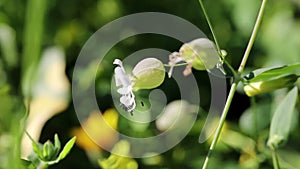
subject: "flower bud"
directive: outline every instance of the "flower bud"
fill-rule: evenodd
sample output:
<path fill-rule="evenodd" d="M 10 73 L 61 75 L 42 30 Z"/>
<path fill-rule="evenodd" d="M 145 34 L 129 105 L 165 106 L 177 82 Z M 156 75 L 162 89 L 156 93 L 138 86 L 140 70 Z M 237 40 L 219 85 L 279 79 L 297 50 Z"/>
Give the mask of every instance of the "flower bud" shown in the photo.
<path fill-rule="evenodd" d="M 48 141 L 44 144 L 43 149 L 43 159 L 47 161 L 50 161 L 55 159 L 55 154 L 56 156 L 55 152 L 56 153 L 54 145 L 49 141 Z"/>
<path fill-rule="evenodd" d="M 250 82 L 244 86 L 244 90 L 246 94 L 250 97 L 260 94 L 264 93 L 278 89 L 291 86 L 297 81 L 298 77 L 297 75 L 293 74 L 287 74 L 289 75 L 282 76 L 277 78 L 271 79 L 264 81 Z"/>

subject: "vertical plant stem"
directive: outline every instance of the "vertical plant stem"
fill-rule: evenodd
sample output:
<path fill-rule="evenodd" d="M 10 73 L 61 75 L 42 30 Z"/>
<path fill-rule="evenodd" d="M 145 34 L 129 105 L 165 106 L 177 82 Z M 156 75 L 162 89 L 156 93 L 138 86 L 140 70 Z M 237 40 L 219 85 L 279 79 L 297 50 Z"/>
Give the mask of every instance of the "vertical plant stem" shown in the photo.
<path fill-rule="evenodd" d="M 210 146 L 209 151 L 203 164 L 202 169 L 206 169 L 208 166 L 210 158 L 218 140 L 220 136 L 222 128 L 226 119 L 227 114 L 229 110 L 230 106 L 234 96 L 238 82 L 234 82 L 231 87 L 226 103 L 220 119 L 220 121 L 217 128 L 212 142 Z"/>
<path fill-rule="evenodd" d="M 272 157 L 273 165 L 274 169 L 280 169 L 280 167 L 277 153 L 276 149 L 274 148 L 272 151 Z"/>
<path fill-rule="evenodd" d="M 207 169 L 209 162 L 210 158 L 218 140 L 221 134 L 222 128 L 224 124 L 231 104 L 236 90 L 238 84 L 240 79 L 235 79 L 234 83 L 232 85 L 221 117 L 212 142 L 210 146 L 210 148 L 203 165 L 202 168 L 203 169 Z M 240 66 L 238 70 L 239 75 L 240 74 L 242 73 L 244 69 L 249 56 L 251 50 L 253 46 L 256 36 L 258 32 L 259 27 L 261 23 L 263 15 L 267 0 L 263 0 L 253 29 L 251 36 L 246 49 L 242 60 Z M 203 5 L 201 0 L 200 0 L 199 1 L 202 7 Z"/>
<path fill-rule="evenodd" d="M 199 0 L 200 5 L 205 17 L 211 32 L 215 42 L 217 50 L 220 56 L 222 56 L 221 50 L 217 39 L 216 36 L 215 32 L 214 31 L 213 27 L 210 21 L 209 17 L 203 4 L 202 0 Z"/>
<path fill-rule="evenodd" d="M 28 0 L 26 9 L 25 28 L 24 35 L 24 39 L 23 43 L 24 47 L 22 59 L 22 83 L 23 93 L 28 99 L 29 95 L 34 72 L 39 60 L 41 51 L 42 42 L 43 28 L 44 28 L 43 24 L 47 6 L 47 1 L 45 0 Z"/>
<path fill-rule="evenodd" d="M 236 72 L 229 63 L 225 60 L 225 56 L 223 55 L 218 41 L 213 27 L 211 23 L 210 19 L 207 13 L 204 5 L 202 1 L 203 0 L 199 0 L 200 5 L 205 17 L 205 18 L 207 22 L 213 37 L 216 45 L 217 51 L 219 55 L 224 62 L 229 68 L 231 72 L 235 77 Z"/>
<path fill-rule="evenodd" d="M 238 70 L 238 73 L 242 73 L 244 69 L 249 56 L 250 52 L 252 48 L 260 26 L 263 16 L 265 8 L 267 1 L 268 0 L 263 0 L 259 11 L 258 16 L 253 29 L 251 36 L 249 41 L 245 52 L 243 57 L 242 61 Z"/>

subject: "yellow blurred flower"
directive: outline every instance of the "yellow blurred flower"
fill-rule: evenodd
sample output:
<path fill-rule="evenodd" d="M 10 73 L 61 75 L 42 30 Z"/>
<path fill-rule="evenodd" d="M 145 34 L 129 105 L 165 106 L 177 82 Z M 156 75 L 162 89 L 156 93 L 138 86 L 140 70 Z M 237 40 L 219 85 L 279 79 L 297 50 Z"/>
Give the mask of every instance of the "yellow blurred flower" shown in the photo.
<path fill-rule="evenodd" d="M 138 164 L 137 163 L 134 159 L 127 157 L 125 157 L 124 156 L 128 156 L 129 156 L 130 152 L 130 146 L 129 142 L 125 141 L 126 140 L 121 140 L 115 145 L 112 151 L 112 153 L 107 159 L 100 159 L 98 162 L 100 166 L 104 169 L 136 169 L 138 168 Z M 117 154 L 125 155 L 123 156 L 116 155 Z M 117 153 L 115 154 L 113 154 L 113 153 Z"/>
<path fill-rule="evenodd" d="M 32 137 L 36 141 L 38 141 L 42 130 L 46 122 L 55 115 L 61 112 L 67 108 L 69 101 L 69 96 L 70 84 L 68 79 L 65 73 L 66 64 L 64 51 L 58 47 L 52 47 L 45 50 L 38 65 L 37 69 L 31 70 L 35 72 L 35 78 L 32 82 L 27 84 L 27 86 L 25 82 L 22 86 L 24 87 L 24 91 L 31 92 L 32 98 L 30 101 L 30 110 L 28 118 L 26 122 L 26 130 Z M 22 157 L 26 158 L 30 155 L 32 151 L 32 146 L 31 141 L 25 134 L 22 140 Z M 27 88 L 32 90 L 26 91 Z M 25 102 L 29 102 L 26 99 Z"/>
<path fill-rule="evenodd" d="M 92 112 L 88 118 L 84 123 L 82 127 L 80 127 L 73 129 L 72 134 L 73 135 L 77 137 L 77 139 L 76 144 L 80 147 L 87 151 L 101 150 L 102 149 L 98 146 L 100 145 L 104 145 L 106 147 L 110 147 L 117 141 L 118 137 L 119 136 L 110 129 L 117 129 L 118 118 L 118 114 L 115 109 L 110 109 L 106 111 L 105 111 L 103 115 L 103 119 L 99 116 L 99 111 Z"/>
<path fill-rule="evenodd" d="M 114 154 L 111 154 L 108 159 L 103 160 L 99 161 L 99 165 L 104 169 L 136 169 L 138 168 L 138 164 L 137 163 L 134 159 L 126 157 L 119 156 Z"/>

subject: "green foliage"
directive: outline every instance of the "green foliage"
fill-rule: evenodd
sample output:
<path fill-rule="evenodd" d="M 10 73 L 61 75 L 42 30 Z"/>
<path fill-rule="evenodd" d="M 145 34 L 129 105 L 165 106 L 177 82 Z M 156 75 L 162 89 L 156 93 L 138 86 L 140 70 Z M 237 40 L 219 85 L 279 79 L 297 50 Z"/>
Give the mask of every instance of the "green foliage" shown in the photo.
<path fill-rule="evenodd" d="M 23 92 L 24 96 L 29 97 L 30 97 L 31 93 L 30 94 L 31 90 L 32 80 L 34 78 L 36 66 L 37 66 L 41 53 L 42 41 L 44 26 L 44 19 L 47 9 L 47 1 L 31 0 L 27 1 L 26 19 L 25 26 L 24 41 L 24 45 L 22 61 L 22 74 L 23 80 L 22 78 Z"/>
<path fill-rule="evenodd" d="M 274 79 L 276 78 L 287 74 L 291 74 L 291 73 L 296 71 L 294 70 L 300 69 L 300 63 L 296 63 L 298 64 L 295 64 L 283 66 L 278 67 L 274 68 L 268 68 L 258 69 L 253 71 L 245 77 L 247 79 L 247 83 L 255 82 L 266 81 L 270 79 Z"/>
<path fill-rule="evenodd" d="M 292 64 L 294 65 L 284 66 L 275 68 L 267 69 L 269 68 L 255 70 L 245 77 L 245 82 L 244 90 L 247 95 L 251 97 L 252 96 L 272 91 L 278 89 L 292 86 L 297 81 L 300 76 L 295 74 L 290 74 L 294 71 L 300 68 L 300 64 Z"/>
<path fill-rule="evenodd" d="M 18 62 L 16 46 L 16 34 L 14 30 L 8 25 L 3 23 L 0 23 L 0 42 L 3 59 L 3 60 L 8 68 L 11 69 L 16 67 Z"/>
<path fill-rule="evenodd" d="M 142 1 L 132 0 L 124 2 L 119 0 L 77 1 L 48 1 L 30 0 L 26 1 L 6 0 L 0 0 L 0 45 L 1 49 L 0 60 L 0 168 L 20 168 L 21 141 L 28 114 L 25 114 L 24 97 L 30 96 L 32 83 L 43 48 L 52 45 L 61 45 L 67 56 L 67 68 L 65 72 L 71 77 L 74 63 L 83 44 L 95 30 L 116 18 L 131 13 L 147 11 L 158 11 L 175 14 L 187 19 L 203 30 L 208 36 L 205 45 L 212 39 L 197 1 L 178 0 L 173 2 L 163 1 Z M 243 79 L 246 94 L 256 99 L 249 105 L 245 95 L 237 95 L 229 112 L 231 116 L 227 117 L 225 126 L 220 141 L 222 148 L 217 146 L 212 154 L 209 168 L 235 168 L 264 169 L 273 168 L 269 161 L 271 157 L 266 142 L 272 147 L 282 146 L 284 142 L 290 143 L 276 152 L 281 168 L 300 168 L 299 152 L 296 151 L 300 138 L 298 133 L 289 131 L 293 120 L 297 120 L 296 114 L 299 109 L 299 102 L 295 99 L 298 90 L 294 89 L 284 98 L 277 93 L 285 93 L 285 90 L 270 92 L 278 89 L 295 86 L 299 86 L 299 71 L 300 21 L 299 17 L 300 5 L 298 1 L 270 0 L 257 40 L 251 52 L 246 68 L 253 71 Z M 101 110 L 105 110 L 113 105 L 108 98 L 110 91 L 110 86 L 113 69 L 110 58 L 122 56 L 137 50 L 154 46 L 173 51 L 179 47 L 182 52 L 185 60 L 191 63 L 193 68 L 197 70 L 203 70 L 214 67 L 220 58 L 215 52 L 214 43 L 219 47 L 216 41 L 206 47 L 190 42 L 182 45 L 165 37 L 153 37 L 149 35 L 140 35 L 124 40 L 114 47 L 100 66 L 94 62 L 76 78 L 81 79 L 83 88 L 87 88 L 94 82 L 90 75 L 98 67 L 95 92 L 97 99 L 106 101 L 99 105 Z M 240 61 L 258 11 L 260 0 L 220 0 L 218 1 L 205 1 L 207 12 L 212 19 L 211 25 L 215 30 L 215 35 L 219 41 L 219 45 L 227 51 L 226 64 L 236 68 Z M 184 140 L 173 149 L 159 156 L 159 160 L 148 164 L 145 159 L 137 160 L 112 154 L 106 159 L 102 158 L 99 162 L 103 168 L 157 168 L 188 169 L 199 168 L 203 163 L 208 144 L 199 144 L 195 141 L 201 131 L 200 126 L 204 123 L 206 115 L 203 110 L 199 116 L 193 129 Z M 145 109 L 151 106 L 146 91 L 138 89 L 152 89 L 159 86 L 166 94 L 168 102 L 178 99 L 178 93 L 174 92 L 176 87 L 169 82 L 173 79 L 165 79 L 165 74 L 162 62 L 158 60 L 145 60 L 138 63 L 139 67 L 134 68 L 132 74 L 136 79 L 134 88 L 140 96 L 136 96 L 138 107 Z M 74 144 L 75 138 L 71 139 L 62 150 L 58 136 L 54 135 L 54 144 L 48 141 L 43 144 L 33 143 L 35 153 L 29 161 L 22 161 L 26 169 L 34 169 L 39 165 L 46 167 L 65 158 Z M 47 130 L 55 128 L 67 133 L 62 136 L 66 139 L 68 132 L 78 122 L 73 118 L 74 112 L 71 104 L 64 115 L 52 118 L 43 130 L 41 138 L 49 138 Z M 63 164 L 51 165 L 52 169 L 61 168 L 67 169 L 82 168 L 93 168 L 96 164 L 91 164 L 84 152 L 73 151 L 70 160 L 65 159 Z M 123 121 L 118 124 L 118 131 L 129 133 L 136 137 L 155 135 L 157 130 L 152 123 L 146 124 L 141 133 Z M 195 71 L 195 76 L 201 90 L 201 106 L 206 110 L 209 106 L 209 96 L 210 85 L 203 72 Z M 205 54 L 211 52 L 217 57 L 207 58 Z M 293 63 L 297 64 L 273 68 L 275 65 L 284 65 Z M 273 116 L 270 131 L 268 129 L 272 112 Z M 140 100 L 150 105 L 141 106 Z M 95 158 L 96 154 L 90 153 L 89 158 Z M 100 151 L 101 157 L 105 156 L 106 152 Z M 277 105 L 275 112 L 271 105 Z M 246 109 L 240 117 L 239 113 Z M 297 111 L 291 111 L 295 106 Z M 300 125 L 294 124 L 297 129 Z M 258 95 L 263 93 L 269 93 L 265 95 Z M 269 141 L 267 137 L 269 132 Z"/>
<path fill-rule="evenodd" d="M 296 102 L 298 98 L 298 88 L 294 87 L 287 95 L 278 106 L 272 118 L 269 137 L 268 141 L 268 145 L 271 149 L 275 149 L 279 147 L 283 143 L 287 141 L 288 137 L 291 127 L 293 118 L 295 117 L 294 112 L 295 114 L 295 108 Z"/>
<path fill-rule="evenodd" d="M 244 111 L 242 115 L 239 119 L 239 126 L 242 132 L 243 132 L 251 136 L 256 136 L 261 131 L 262 131 L 268 127 L 270 123 L 271 111 L 271 104 L 268 102 L 264 102 L 259 104 L 254 104 L 249 108 Z"/>
<path fill-rule="evenodd" d="M 34 152 L 34 154 L 30 155 L 29 160 L 30 161 L 27 161 L 25 165 L 29 167 L 33 166 L 37 168 L 41 167 L 46 168 L 50 165 L 56 164 L 57 163 L 64 159 L 71 150 L 75 143 L 76 139 L 76 137 L 71 138 L 66 144 L 61 152 L 60 153 L 61 145 L 61 144 L 57 134 L 55 134 L 54 139 L 54 146 L 52 142 L 48 141 L 43 144 L 38 143 L 33 140 L 29 134 L 27 134 L 30 139 L 31 139 Z"/>

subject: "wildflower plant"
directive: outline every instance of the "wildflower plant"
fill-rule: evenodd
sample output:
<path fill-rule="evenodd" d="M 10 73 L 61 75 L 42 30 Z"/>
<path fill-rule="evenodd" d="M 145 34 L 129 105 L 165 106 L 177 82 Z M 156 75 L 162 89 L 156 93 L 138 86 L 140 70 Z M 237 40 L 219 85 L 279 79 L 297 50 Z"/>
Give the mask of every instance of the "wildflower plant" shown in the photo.
<path fill-rule="evenodd" d="M 110 23 L 97 32 L 101 36 L 89 40 L 80 53 L 74 69 L 67 67 L 73 73 L 72 94 L 74 109 L 67 110 L 76 114 L 81 125 L 72 134 L 77 136 L 77 145 L 87 152 L 88 156 L 95 156 L 95 165 L 105 169 L 137 169 L 141 163 L 149 164 L 150 168 L 165 167 L 167 161 L 175 160 L 174 164 L 189 163 L 184 166 L 199 168 L 202 162 L 202 169 L 218 166 L 212 162 L 218 158 L 213 158 L 218 149 L 232 148 L 240 151 L 239 168 L 259 168 L 270 161 L 275 169 L 286 168 L 300 168 L 300 164 L 291 164 L 281 154 L 286 150 L 283 146 L 289 142 L 289 135 L 298 126 L 297 115 L 299 111 L 299 91 L 300 63 L 290 62 L 286 65 L 276 65 L 255 70 L 246 66 L 262 22 L 267 4 L 267 0 L 261 0 L 261 5 L 248 43 L 238 69 L 231 61 L 233 53 L 228 49 L 222 49 L 203 2 L 198 0 L 212 35 L 209 39 L 194 25 L 181 18 L 169 14 L 154 12 L 148 12 L 129 15 Z M 36 169 L 47 168 L 58 163 L 67 157 L 76 141 L 76 137 L 71 138 L 63 147 L 56 133 L 53 142 L 47 141 L 43 144 L 38 141 L 43 127 L 48 120 L 68 107 L 70 85 L 68 79 L 64 51 L 59 47 L 50 48 L 43 53 L 42 46 L 54 41 L 66 38 L 62 43 L 66 48 L 74 39 L 75 34 L 81 32 L 84 27 L 79 27 L 76 19 L 68 26 L 63 25 L 62 32 L 56 34 L 54 40 L 43 40 L 44 30 L 43 24 L 48 8 L 47 1 L 28 0 L 26 9 L 24 39 L 17 39 L 15 30 L 6 23 L 11 18 L 1 11 L 0 36 L 1 57 L 0 62 L 0 100 L 1 104 L 0 129 L 0 168 L 17 168 Z M 134 63 L 123 56 L 121 52 L 106 60 L 101 59 L 120 40 L 144 33 L 165 35 L 181 42 L 180 46 L 173 50 L 149 56 L 134 58 Z M 207 111 L 201 108 L 197 82 L 202 80 L 193 74 L 199 71 L 206 71 L 213 86 L 211 100 L 220 100 L 216 109 L 212 101 L 206 121 L 200 120 L 197 113 Z M 251 107 L 241 115 L 239 127 L 231 125 L 226 119 L 233 101 L 236 92 L 248 97 L 251 102 Z M 199 142 L 207 141 L 210 145 L 206 156 L 202 156 L 189 144 L 186 152 L 181 146 L 174 147 L 188 135 L 193 136 L 200 134 Z M 99 89 L 102 96 L 117 94 L 117 99 L 113 99 L 113 105 L 98 106 L 99 99 L 94 92 Z M 168 88 L 173 93 L 175 87 L 180 88 L 180 99 L 170 100 L 161 90 Z M 276 50 L 280 48 L 286 34 L 282 34 L 283 39 L 274 38 L 277 44 L 272 47 L 268 46 L 272 51 L 270 55 L 284 55 Z M 116 1 L 102 1 L 94 8 L 102 12 L 108 3 L 116 9 L 120 9 Z M 249 3 L 253 1 L 223 1 L 229 4 L 233 4 L 227 12 L 231 13 L 245 11 L 235 9 L 234 4 Z M 25 151 L 21 142 L 27 137 L 31 145 L 28 150 L 31 154 L 25 157 L 20 157 Z M 267 43 L 273 40 L 274 30 L 267 31 Z M 106 73 L 106 80 L 100 86 L 98 76 Z M 167 159 L 162 153 L 174 148 L 173 154 L 167 152 Z M 176 87 L 169 86 L 171 80 L 179 83 Z M 122 111 L 128 112 L 131 116 L 119 116 Z M 285 11 L 283 19 L 293 12 Z M 248 32 L 241 25 L 243 35 Z M 246 21 L 238 16 L 233 21 L 239 20 Z M 112 81 L 111 93 L 108 81 Z M 286 41 L 297 41 L 297 37 Z M 299 153 L 294 156 L 299 161 Z M 256 52 L 254 58 L 260 58 Z M 221 96 L 226 96 L 224 103 Z M 205 123 L 201 132 L 200 126 Z M 22 57 L 18 56 L 21 49 Z M 4 0 L 1 4 L 9 3 Z M 215 92 L 216 89 L 224 93 Z M 28 128 L 36 132 L 31 133 Z M 110 151 L 109 155 L 103 151 Z M 22 46 L 17 42 L 23 42 Z M 230 90 L 227 94 L 227 86 Z M 99 72 L 95 71 L 99 67 Z M 57 105 L 53 106 L 54 101 Z"/>
<path fill-rule="evenodd" d="M 206 70 L 210 73 L 212 69 L 218 69 L 223 75 L 232 79 L 231 88 L 225 105 L 217 127 L 207 156 L 201 169 L 207 169 L 214 150 L 221 134 L 224 123 L 235 93 L 237 89 L 238 84 L 242 84 L 245 94 L 250 97 L 274 91 L 278 89 L 287 88 L 293 88 L 284 98 L 276 109 L 271 122 L 270 129 L 269 139 L 267 144 L 273 153 L 273 162 L 274 168 L 281 168 L 278 160 L 277 149 L 287 140 L 291 127 L 292 119 L 298 96 L 298 89 L 295 84 L 300 76 L 297 72 L 300 67 L 300 63 L 272 68 L 266 68 L 252 71 L 248 74 L 244 75 L 245 66 L 252 48 L 262 20 L 267 0 L 263 0 L 248 44 L 239 68 L 236 70 L 230 65 L 226 59 L 225 51 L 220 49 L 214 30 L 201 0 L 199 0 L 201 6 L 213 35 L 215 43 L 206 38 L 199 38 L 183 44 L 177 52 L 174 52 L 169 55 L 169 62 L 163 65 L 168 69 L 168 77 L 171 78 L 175 67 L 180 66 L 186 66 L 183 75 L 187 76 L 192 74 L 192 69 L 199 70 Z M 135 97 L 132 91 L 140 89 L 153 89 L 159 86 L 164 81 L 164 68 L 162 63 L 158 60 L 153 58 L 146 58 L 138 63 L 133 70 L 131 76 L 125 73 L 121 60 L 117 59 L 113 63 L 119 65 L 115 69 L 116 86 L 123 86 L 117 91 L 123 96 L 119 99 L 123 108 L 131 113 L 135 111 L 136 104 Z M 228 75 L 223 66 L 229 67 L 230 72 Z"/>
<path fill-rule="evenodd" d="M 38 143 L 32 139 L 30 135 L 27 132 L 28 137 L 31 139 L 34 152 L 28 157 L 28 160 L 24 160 L 24 163 L 26 167 L 32 169 L 39 168 L 44 169 L 49 167 L 49 166 L 57 163 L 64 159 L 69 153 L 71 150 L 76 140 L 76 137 L 74 137 L 66 143 L 66 144 L 61 151 L 61 143 L 59 139 L 57 134 L 55 134 L 54 139 L 54 144 L 49 141 L 45 142 L 44 144 Z"/>
<path fill-rule="evenodd" d="M 127 74 L 124 69 L 122 61 L 118 59 L 115 59 L 113 63 L 118 66 L 114 69 L 115 75 L 116 88 L 117 87 L 122 86 L 116 91 L 123 96 L 120 97 L 120 104 L 123 109 L 127 111 L 132 115 L 134 115 L 132 113 L 136 107 L 135 94 L 134 96 L 133 90 L 136 91 L 140 89 L 150 89 L 154 88 L 158 86 L 163 82 L 165 75 L 164 67 L 163 66 L 162 62 L 155 58 L 148 58 L 139 62 L 133 69 L 131 74 Z"/>

